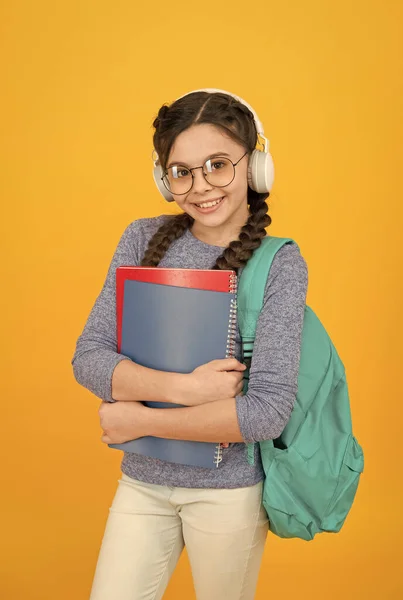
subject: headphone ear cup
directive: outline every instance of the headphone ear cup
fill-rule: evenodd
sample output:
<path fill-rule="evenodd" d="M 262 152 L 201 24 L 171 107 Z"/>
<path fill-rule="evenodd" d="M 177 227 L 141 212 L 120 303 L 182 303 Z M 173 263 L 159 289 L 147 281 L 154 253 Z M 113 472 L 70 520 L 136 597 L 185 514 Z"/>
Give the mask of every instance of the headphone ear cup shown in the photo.
<path fill-rule="evenodd" d="M 263 152 L 255 148 L 250 156 L 248 164 L 248 184 L 251 189 L 259 193 L 265 193 L 270 192 L 274 182 L 274 165 L 272 157 L 269 152 Z"/>
<path fill-rule="evenodd" d="M 173 202 L 174 200 L 173 196 L 172 195 L 167 189 L 164 185 L 162 181 L 163 171 L 160 165 L 155 165 L 153 171 L 153 175 L 154 181 L 158 189 L 163 196 L 167 202 Z"/>

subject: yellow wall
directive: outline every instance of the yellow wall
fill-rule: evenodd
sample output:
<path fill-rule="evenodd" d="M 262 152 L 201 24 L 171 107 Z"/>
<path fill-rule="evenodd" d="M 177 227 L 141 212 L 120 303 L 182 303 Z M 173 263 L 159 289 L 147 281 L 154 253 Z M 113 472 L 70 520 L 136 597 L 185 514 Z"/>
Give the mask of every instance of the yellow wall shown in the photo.
<path fill-rule="evenodd" d="M 401 232 L 403 5 L 399 0 L 280 1 L 260 0 L 252 4 L 168 2 L 139 3 L 124 0 L 14 1 L 1 4 L 1 224 L 4 335 L 1 360 L 2 516 L 1 597 L 7 600 L 86 600 L 108 509 L 117 484 L 121 454 L 101 444 L 97 411 L 100 401 L 75 382 L 70 364 L 77 337 L 100 290 L 116 243 L 127 224 L 137 218 L 176 211 L 160 197 L 151 178 L 152 120 L 161 104 L 198 87 L 219 87 L 239 94 L 254 106 L 266 128 L 276 166 L 276 181 L 269 201 L 273 235 L 293 237 L 299 244 L 309 267 L 308 302 L 326 326 L 344 362 L 349 382 L 355 434 L 365 450 L 366 468 L 355 503 L 341 534 L 319 536 L 312 542 L 280 540 L 269 533 L 256 598 L 362 599 L 400 599 L 403 589 L 398 563 L 401 552 L 402 453 L 401 446 L 402 248 L 399 239 Z M 194 599 L 189 566 L 184 552 L 169 585 L 166 600 Z"/>

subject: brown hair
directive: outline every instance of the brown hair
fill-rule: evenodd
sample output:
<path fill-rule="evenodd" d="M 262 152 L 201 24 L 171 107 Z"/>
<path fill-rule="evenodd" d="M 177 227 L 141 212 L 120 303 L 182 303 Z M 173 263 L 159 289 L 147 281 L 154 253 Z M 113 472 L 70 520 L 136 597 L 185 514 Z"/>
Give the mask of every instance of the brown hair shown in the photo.
<path fill-rule="evenodd" d="M 158 154 L 158 163 L 165 169 L 170 151 L 176 137 L 182 132 L 194 124 L 209 123 L 219 128 L 241 145 L 250 153 L 255 149 L 258 139 L 252 112 L 246 106 L 227 94 L 219 92 L 210 93 L 198 91 L 178 99 L 169 106 L 162 105 L 153 123 L 155 130 L 153 137 L 154 148 Z M 268 208 L 266 201 L 270 193 L 257 193 L 248 186 L 247 197 L 250 215 L 241 230 L 238 239 L 231 241 L 229 245 L 217 259 L 213 269 L 236 269 L 244 267 L 266 234 L 265 228 L 271 224 L 271 217 L 267 214 Z M 168 216 L 168 220 L 162 225 L 150 240 L 140 266 L 157 266 L 173 241 L 181 237 L 195 220 L 185 212 L 178 215 Z"/>

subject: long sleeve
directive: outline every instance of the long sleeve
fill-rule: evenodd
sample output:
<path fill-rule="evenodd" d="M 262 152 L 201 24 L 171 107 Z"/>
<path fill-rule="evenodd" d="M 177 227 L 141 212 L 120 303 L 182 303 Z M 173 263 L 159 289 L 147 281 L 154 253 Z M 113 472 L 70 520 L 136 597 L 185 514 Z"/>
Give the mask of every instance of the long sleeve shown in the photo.
<path fill-rule="evenodd" d="M 83 330 L 76 343 L 76 347 L 72 362 L 74 375 L 77 382 L 105 401 L 113 402 L 111 385 L 113 372 L 116 366 L 121 361 L 130 358 L 117 352 L 116 325 L 116 267 L 123 265 L 138 265 L 136 248 L 133 241 L 140 232 L 140 219 L 128 225 L 121 237 L 110 264 L 104 284 L 93 306 Z"/>
<path fill-rule="evenodd" d="M 236 407 L 239 425 L 244 441 L 248 443 L 277 438 L 282 432 L 290 417 L 297 393 L 302 333 L 308 281 L 307 265 L 298 248 L 293 244 L 286 244 L 279 249 L 273 260 L 265 290 L 264 303 L 258 320 L 251 364 L 248 389 L 247 393 L 236 397 Z"/>

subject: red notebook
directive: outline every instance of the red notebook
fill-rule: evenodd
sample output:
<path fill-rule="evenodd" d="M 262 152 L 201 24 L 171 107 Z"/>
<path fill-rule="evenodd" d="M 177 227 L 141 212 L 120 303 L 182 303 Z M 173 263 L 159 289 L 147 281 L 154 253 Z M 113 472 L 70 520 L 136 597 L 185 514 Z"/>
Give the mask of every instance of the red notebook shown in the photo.
<path fill-rule="evenodd" d="M 117 322 L 117 351 L 120 352 L 121 344 L 121 336 L 123 307 L 124 287 L 125 280 L 132 280 L 173 286 L 224 292 L 236 293 L 237 281 L 237 274 L 232 270 L 191 269 L 132 266 L 121 266 L 116 269 L 116 300 Z"/>

